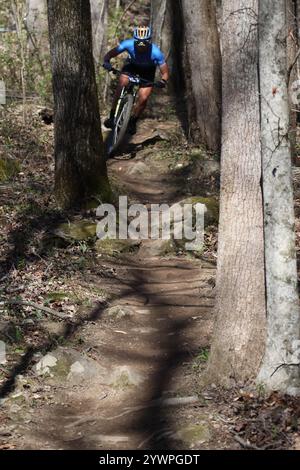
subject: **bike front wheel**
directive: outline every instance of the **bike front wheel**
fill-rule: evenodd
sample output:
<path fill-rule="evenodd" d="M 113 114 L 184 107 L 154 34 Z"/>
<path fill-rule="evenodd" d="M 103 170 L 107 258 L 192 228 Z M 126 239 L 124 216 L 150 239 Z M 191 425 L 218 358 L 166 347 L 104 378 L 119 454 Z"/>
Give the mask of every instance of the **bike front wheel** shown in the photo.
<path fill-rule="evenodd" d="M 109 145 L 108 150 L 108 155 L 111 156 L 119 148 L 122 143 L 126 133 L 130 119 L 133 106 L 134 102 L 134 97 L 130 94 L 126 94 L 122 99 L 119 109 L 118 113 L 115 119 L 115 124 L 113 129 L 111 133 Z"/>

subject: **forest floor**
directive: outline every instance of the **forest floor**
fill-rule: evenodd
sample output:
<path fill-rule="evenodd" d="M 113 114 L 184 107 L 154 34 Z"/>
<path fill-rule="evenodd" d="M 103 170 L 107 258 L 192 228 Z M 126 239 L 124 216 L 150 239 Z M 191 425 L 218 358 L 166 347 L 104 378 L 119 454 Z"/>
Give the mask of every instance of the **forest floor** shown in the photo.
<path fill-rule="evenodd" d="M 181 243 L 161 241 L 126 242 L 102 242 L 97 240 L 95 208 L 72 214 L 58 211 L 53 195 L 53 127 L 41 122 L 36 104 L 28 107 L 27 124 L 23 123 L 19 106 L 12 106 L 3 117 L 0 133 L 0 158 L 3 163 L 0 185 L 1 214 L 0 335 L 6 346 L 6 362 L 0 365 L 0 449 L 235 449 L 246 448 L 277 449 L 300 448 L 298 429 L 300 413 L 299 400 L 276 395 L 267 396 L 262 388 L 253 390 L 235 382 L 230 391 L 219 390 L 213 383 L 205 387 L 200 378 L 207 362 L 214 318 L 213 313 L 217 237 L 219 164 L 217 157 L 188 146 L 172 106 L 167 103 L 158 120 L 150 111 L 121 155 L 109 161 L 109 175 L 116 195 L 126 195 L 130 202 L 139 202 L 149 207 L 150 203 L 172 203 L 190 198 L 206 203 L 208 210 L 204 250 L 200 253 L 185 252 Z"/>

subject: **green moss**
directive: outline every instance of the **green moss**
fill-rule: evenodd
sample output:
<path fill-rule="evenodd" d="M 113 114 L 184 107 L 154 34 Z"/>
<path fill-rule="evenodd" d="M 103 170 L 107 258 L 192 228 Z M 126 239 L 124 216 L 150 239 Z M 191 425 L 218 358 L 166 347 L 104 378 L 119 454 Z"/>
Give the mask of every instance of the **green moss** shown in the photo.
<path fill-rule="evenodd" d="M 61 379 L 65 379 L 68 375 L 70 371 L 70 362 L 68 359 L 60 358 L 54 367 L 51 367 L 51 374 L 52 374 L 56 377 Z"/>
<path fill-rule="evenodd" d="M 130 380 L 129 376 L 125 371 L 121 373 L 121 374 L 117 379 L 112 385 L 115 389 L 120 390 L 125 390 L 133 386 L 133 385 Z"/>
<path fill-rule="evenodd" d="M 203 423 L 199 424 L 193 425 L 190 425 L 181 429 L 178 433 L 179 437 L 188 445 L 192 445 L 200 441 L 207 441 L 210 439 L 211 435 L 210 431 L 209 426 Z"/>
<path fill-rule="evenodd" d="M 19 163 L 15 160 L 8 158 L 0 158 L 0 182 L 6 181 L 10 179 L 16 175 L 20 170 L 20 166 Z"/>
<path fill-rule="evenodd" d="M 64 298 L 68 298 L 71 296 L 67 293 L 63 292 L 51 292 L 49 293 L 48 293 L 46 298 L 46 302 L 59 301 L 66 299 Z"/>
<path fill-rule="evenodd" d="M 55 234 L 64 239 L 72 239 L 78 241 L 87 240 L 96 236 L 96 224 L 86 220 L 77 221 L 77 222 L 61 224 L 55 232 Z"/>
<path fill-rule="evenodd" d="M 115 254 L 122 253 L 126 253 L 135 252 L 139 245 L 139 241 L 129 240 L 107 239 L 97 240 L 95 247 L 98 253 L 111 256 Z"/>
<path fill-rule="evenodd" d="M 191 160 L 203 160 L 207 155 L 207 153 L 204 148 L 200 147 L 196 147 L 198 148 L 192 148 L 189 154 Z"/>
<path fill-rule="evenodd" d="M 205 205 L 207 209 L 207 211 L 205 214 L 205 226 L 210 225 L 218 224 L 219 216 L 219 204 L 218 200 L 214 197 L 191 197 L 179 202 L 182 204 L 195 204 L 199 203 Z"/>

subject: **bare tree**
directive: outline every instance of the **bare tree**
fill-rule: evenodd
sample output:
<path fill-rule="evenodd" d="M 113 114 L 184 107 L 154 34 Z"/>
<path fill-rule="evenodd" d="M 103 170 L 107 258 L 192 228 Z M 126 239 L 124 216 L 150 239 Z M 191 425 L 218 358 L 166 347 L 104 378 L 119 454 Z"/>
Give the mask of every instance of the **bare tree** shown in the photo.
<path fill-rule="evenodd" d="M 34 48 L 39 54 L 48 49 L 49 40 L 48 39 L 47 4 L 47 0 L 26 0 L 26 26 L 29 36 L 29 46 Z M 93 37 L 93 48 L 95 63 L 97 64 L 102 57 L 106 46 L 107 27 L 108 15 L 108 0 L 90 0 L 91 8 L 92 29 Z"/>
<path fill-rule="evenodd" d="M 93 44 L 93 51 L 95 63 L 98 64 L 103 57 L 105 52 L 107 39 L 108 15 L 108 0 L 91 0 L 91 14 L 92 22 Z"/>
<path fill-rule="evenodd" d="M 288 90 L 290 90 L 292 85 L 298 78 L 297 63 L 295 59 L 297 56 L 299 46 L 298 44 L 297 21 L 296 4 L 294 0 L 285 0 L 286 12 L 286 19 L 285 26 L 287 41 L 287 59 L 288 81 Z M 292 160 L 296 163 L 296 155 L 297 119 L 296 105 L 289 98 L 290 116 L 290 127 L 289 131 L 290 145 Z"/>
<path fill-rule="evenodd" d="M 35 49 L 39 53 L 43 52 L 43 51 L 48 49 L 49 42 L 48 39 L 48 33 L 47 10 L 47 0 L 26 0 L 26 26 L 29 36 L 29 47 Z"/>
<path fill-rule="evenodd" d="M 54 116 L 55 128 L 55 186 L 58 202 L 64 207 L 80 206 L 90 197 L 103 198 L 107 197 L 109 192 L 101 131 L 98 101 L 92 47 L 92 34 L 90 4 L 89 0 L 82 1 L 74 0 L 48 0 L 48 11 L 50 46 L 52 63 L 55 112 Z"/>
<path fill-rule="evenodd" d="M 291 150 L 288 136 L 289 126 L 289 106 L 286 79 L 287 61 L 285 0 L 260 0 L 259 35 L 261 102 L 261 124 L 265 229 L 265 249 L 267 304 L 267 338 L 265 355 L 258 379 L 269 388 L 293 394 L 300 393 L 300 317 L 297 277 L 295 243 L 293 193 L 291 171 Z"/>
<path fill-rule="evenodd" d="M 184 26 L 184 30 L 186 49 L 186 65 L 185 69 L 186 73 L 187 89 L 191 91 L 187 97 L 190 136 L 195 142 L 205 144 L 209 150 L 218 151 L 220 147 L 221 123 L 221 60 L 219 40 L 217 26 L 215 1 L 207 0 L 181 0 Z"/>
<path fill-rule="evenodd" d="M 153 41 L 164 51 L 168 64 L 172 71 L 173 57 L 173 49 L 174 45 L 173 38 L 173 19 L 172 0 L 151 0 L 151 24 L 153 28 Z"/>
<path fill-rule="evenodd" d="M 264 353 L 266 327 L 264 265 L 263 210 L 261 183 L 260 110 L 259 96 L 258 65 L 258 0 L 223 0 L 222 36 L 223 50 L 223 97 L 222 106 L 223 114 L 221 168 L 221 190 L 219 236 L 216 294 L 216 311 L 217 317 L 207 374 L 209 379 L 228 386 L 232 380 L 238 381 L 256 378 Z"/>

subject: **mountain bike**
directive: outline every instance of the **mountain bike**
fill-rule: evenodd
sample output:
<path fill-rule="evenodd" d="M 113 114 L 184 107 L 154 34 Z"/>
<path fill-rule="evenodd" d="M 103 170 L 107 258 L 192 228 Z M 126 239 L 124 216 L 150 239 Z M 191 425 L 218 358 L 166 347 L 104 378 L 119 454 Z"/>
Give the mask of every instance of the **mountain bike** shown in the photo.
<path fill-rule="evenodd" d="M 129 82 L 127 86 L 123 87 L 115 111 L 113 128 L 108 138 L 107 145 L 107 154 L 108 158 L 112 156 L 121 145 L 127 132 L 131 116 L 132 111 L 139 88 L 143 84 L 147 84 L 148 86 L 159 87 L 158 82 L 150 82 L 138 76 L 112 68 L 111 72 L 118 76 L 122 75 L 127 75 L 129 79 Z"/>

